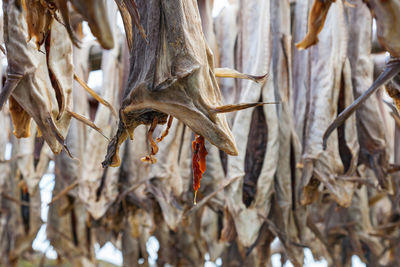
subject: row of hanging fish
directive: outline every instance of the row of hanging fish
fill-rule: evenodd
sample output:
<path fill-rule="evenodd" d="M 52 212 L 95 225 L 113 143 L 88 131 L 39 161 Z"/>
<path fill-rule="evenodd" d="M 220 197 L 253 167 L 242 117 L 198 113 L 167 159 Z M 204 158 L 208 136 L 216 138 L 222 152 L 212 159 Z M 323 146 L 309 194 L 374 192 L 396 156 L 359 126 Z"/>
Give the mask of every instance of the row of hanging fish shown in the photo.
<path fill-rule="evenodd" d="M 303 266 L 304 248 L 309 247 L 316 259 L 326 259 L 332 266 L 350 266 L 353 254 L 372 266 L 397 266 L 398 258 L 399 166 L 399 65 L 398 27 L 393 27 L 400 16 L 400 1 L 332 1 L 230 0 L 216 17 L 212 16 L 213 0 L 117 0 L 113 1 L 3 0 L 4 51 L 7 58 L 6 78 L 0 96 L 0 123 L 3 130 L 0 134 L 0 248 L 0 265 L 15 265 L 31 251 L 32 244 L 42 224 L 46 225 L 47 238 L 59 257 L 75 266 L 96 266 L 95 244 L 111 243 L 122 251 L 124 266 L 150 265 L 147 243 L 152 235 L 159 241 L 157 266 L 204 266 L 206 253 L 213 262 L 220 257 L 224 266 L 268 266 L 272 253 L 280 253 L 282 262 L 289 259 L 294 266 Z M 46 222 L 42 222 L 39 183 L 53 159 L 55 182 Z M 383 50 L 391 54 L 380 77 L 374 77 L 374 56 L 371 52 L 373 18 L 376 22 L 376 34 Z M 98 89 L 86 85 L 92 67 L 90 55 L 100 45 L 102 82 Z M 83 30 L 84 20 L 98 41 L 88 41 Z M 9 159 L 5 157 L 6 146 L 12 148 Z M 117 25 L 120 14 L 125 32 Z"/>

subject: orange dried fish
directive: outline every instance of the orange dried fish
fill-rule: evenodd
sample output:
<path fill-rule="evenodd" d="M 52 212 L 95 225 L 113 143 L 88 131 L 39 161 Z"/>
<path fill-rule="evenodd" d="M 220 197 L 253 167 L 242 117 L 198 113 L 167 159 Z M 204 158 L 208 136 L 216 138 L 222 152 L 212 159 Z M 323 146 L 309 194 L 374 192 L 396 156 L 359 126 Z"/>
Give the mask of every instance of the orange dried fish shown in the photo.
<path fill-rule="evenodd" d="M 36 40 L 37 49 L 39 50 L 41 45 L 44 43 L 46 35 L 50 29 L 53 19 L 52 15 L 50 11 L 45 3 L 37 0 L 22 0 L 23 6 L 26 13 L 26 20 L 28 28 L 28 42 L 33 36 Z"/>
<path fill-rule="evenodd" d="M 193 173 L 193 188 L 195 192 L 194 201 L 195 206 L 197 204 L 196 200 L 197 194 L 198 189 L 200 188 L 200 184 L 202 177 L 202 176 L 206 169 L 206 156 L 208 153 L 205 147 L 205 141 L 204 137 L 196 134 L 195 139 L 192 143 L 193 155 L 192 163 Z"/>
<path fill-rule="evenodd" d="M 151 147 L 151 154 L 141 158 L 141 161 L 146 162 L 152 163 L 153 164 L 157 162 L 157 159 L 153 156 L 156 155 L 159 149 L 155 141 L 154 141 L 152 136 L 155 129 L 158 123 L 158 118 L 156 117 L 154 117 L 150 128 L 148 132 L 148 139 L 150 143 Z"/>
<path fill-rule="evenodd" d="M 313 4 L 309 15 L 308 22 L 308 29 L 307 34 L 304 39 L 300 42 L 296 44 L 296 48 L 300 50 L 302 49 L 306 49 L 311 46 L 318 42 L 318 34 L 322 31 L 329 9 L 331 5 L 335 0 L 315 0 Z"/>
<path fill-rule="evenodd" d="M 170 127 L 171 127 L 173 121 L 173 117 L 171 116 L 169 116 L 168 123 L 167 122 L 167 127 L 164 132 L 163 132 L 159 138 L 157 138 L 157 142 L 160 142 L 168 135 Z"/>
<path fill-rule="evenodd" d="M 11 95 L 9 98 L 9 108 L 12 121 L 14 128 L 14 132 L 13 130 L 14 135 L 18 138 L 25 138 L 30 136 L 30 129 L 31 117 L 19 104 Z"/>

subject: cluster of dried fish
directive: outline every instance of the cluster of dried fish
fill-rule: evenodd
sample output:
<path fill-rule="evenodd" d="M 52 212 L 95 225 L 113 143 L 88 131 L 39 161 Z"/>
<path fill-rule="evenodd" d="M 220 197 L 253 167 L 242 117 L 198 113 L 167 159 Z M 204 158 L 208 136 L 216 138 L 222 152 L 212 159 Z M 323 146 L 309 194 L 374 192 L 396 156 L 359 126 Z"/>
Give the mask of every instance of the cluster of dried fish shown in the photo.
<path fill-rule="evenodd" d="M 203 266 L 207 253 L 212 261 L 221 258 L 224 266 L 269 266 L 272 253 L 280 253 L 282 262 L 289 260 L 296 266 L 303 266 L 304 248 L 310 248 L 315 258 L 327 260 L 330 266 L 350 266 L 353 254 L 372 266 L 399 266 L 400 200 L 400 185 L 397 173 L 400 169 L 400 96 L 400 26 L 400 1 L 356 0 L 349 2 L 338 0 L 230 0 L 216 17 L 211 17 L 214 0 L 92 0 L 3 0 L 4 50 L 8 63 L 0 98 L 0 124 L 3 130 L 0 134 L 0 254 L 0 265 L 17 265 L 19 258 L 28 258 L 32 253 L 32 243 L 42 224 L 39 182 L 47 171 L 50 160 L 54 161 L 55 184 L 46 222 L 47 237 L 59 257 L 75 266 L 96 266 L 95 245 L 110 242 L 122 251 L 125 266 L 150 265 L 147 243 L 151 236 L 157 237 L 159 245 L 157 266 Z M 86 85 L 95 53 L 101 58 L 102 84 L 94 90 Z M 87 22 L 97 41 L 88 41 L 83 30 L 83 21 Z M 376 63 L 386 51 L 391 55 L 383 67 Z M 379 39 L 380 51 L 372 55 L 372 42 Z M 122 16 L 125 33 L 117 26 L 118 13 Z M 12 147 L 11 158 L 5 158 L 6 146 Z M 377 31 L 371 30 L 375 18 Z M 197 206 L 192 203 L 197 194 Z"/>

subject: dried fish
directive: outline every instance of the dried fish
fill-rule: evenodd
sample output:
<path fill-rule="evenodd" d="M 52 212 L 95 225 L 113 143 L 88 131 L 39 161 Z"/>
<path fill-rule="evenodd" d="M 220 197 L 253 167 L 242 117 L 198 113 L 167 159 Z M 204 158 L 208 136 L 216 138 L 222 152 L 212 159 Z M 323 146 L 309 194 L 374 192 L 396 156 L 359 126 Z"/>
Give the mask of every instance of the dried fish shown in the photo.
<path fill-rule="evenodd" d="M 278 133 L 279 129 L 276 110 L 274 104 L 241 111 L 234 117 L 232 131 L 237 142 L 239 155 L 235 157 L 228 157 L 226 178 L 241 177 L 225 189 L 225 202 L 232 216 L 238 236 L 239 246 L 250 247 L 256 240 L 265 221 L 259 216 L 267 217 L 270 209 L 270 202 L 273 191 L 273 177 L 276 171 L 278 158 L 276 156 L 279 150 L 278 141 Z M 237 51 L 238 64 L 238 71 L 245 73 L 269 73 L 270 75 L 265 84 L 259 85 L 242 79 L 240 90 L 240 102 L 272 102 L 276 102 L 270 69 L 272 53 L 270 23 L 270 1 L 251 1 L 246 3 L 241 2 L 239 8 L 240 12 L 239 37 L 241 49 Z M 251 29 L 257 27 L 257 31 Z"/>
<path fill-rule="evenodd" d="M 213 110 L 222 104 L 220 92 L 213 73 L 214 66 L 210 50 L 204 39 L 201 29 L 196 2 L 192 0 L 187 5 L 177 1 L 161 4 L 157 1 L 138 4 L 139 13 L 143 15 L 143 26 L 148 35 L 149 43 L 138 36 L 131 51 L 131 58 L 136 60 L 131 62 L 130 77 L 120 113 L 120 121 L 117 134 L 110 143 L 103 166 L 119 166 L 118 147 L 134 130 L 139 124 L 150 124 L 156 116 L 159 123 L 165 123 L 168 115 L 172 115 L 187 125 L 196 133 L 203 136 L 212 143 L 229 154 L 237 155 L 235 143 L 224 116 Z M 174 44 L 168 40 L 183 40 Z M 154 18 L 159 16 L 160 20 L 154 23 Z M 140 35 L 135 30 L 135 36 Z M 149 52 L 144 53 L 142 48 Z M 157 58 L 158 54 L 162 56 Z"/>
<path fill-rule="evenodd" d="M 44 43 L 46 37 L 51 27 L 51 24 L 53 20 L 53 16 L 45 3 L 41 1 L 37 0 L 21 0 L 26 14 L 26 19 L 28 27 L 28 42 L 33 36 L 36 40 L 37 49 L 40 50 L 40 46 Z"/>
<path fill-rule="evenodd" d="M 202 178 L 203 173 L 206 171 L 206 155 L 208 154 L 205 145 L 204 137 L 195 135 L 195 139 L 192 143 L 193 155 L 192 165 L 193 171 L 193 187 L 195 194 L 194 198 L 194 202 L 195 206 L 197 204 L 196 200 L 197 192 L 200 187 L 200 183 Z"/>
<path fill-rule="evenodd" d="M 296 44 L 297 49 L 306 49 L 311 46 L 316 44 L 318 41 L 318 34 L 322 31 L 329 9 L 331 5 L 336 0 L 314 0 L 309 16 L 308 21 L 308 30 L 307 34 L 302 41 Z"/>
<path fill-rule="evenodd" d="M 274 182 L 274 187 L 275 195 L 272 204 L 273 207 L 271 219 L 275 225 L 279 226 L 281 233 L 273 233 L 279 237 L 286 255 L 294 265 L 302 265 L 303 249 L 292 244 L 296 243 L 301 243 L 301 235 L 305 230 L 306 227 L 303 222 L 307 215 L 307 210 L 299 205 L 298 200 L 296 196 L 298 180 L 301 175 L 300 169 L 296 169 L 296 165 L 300 158 L 301 152 L 299 141 L 295 129 L 290 107 L 292 103 L 293 86 L 292 79 L 292 46 L 290 28 L 290 12 L 289 1 L 273 0 L 271 5 L 272 55 L 272 67 L 274 87 L 277 100 L 281 100 L 281 104 L 276 106 L 279 125 L 279 151 L 277 167 Z M 267 226 L 273 232 L 270 225 Z"/>
<path fill-rule="evenodd" d="M 96 220 L 103 216 L 116 199 L 118 195 L 118 187 L 117 185 L 119 172 L 119 168 L 110 168 L 102 169 L 100 164 L 106 150 L 108 140 L 102 137 L 100 139 L 97 132 L 92 131 L 87 134 L 87 140 L 83 159 L 85 159 L 85 168 L 83 168 L 81 177 L 79 177 L 79 184 L 78 191 L 79 197 L 93 218 Z M 118 108 L 119 102 L 119 90 L 115 89 L 120 87 L 120 69 L 118 66 L 119 62 L 118 58 L 120 47 L 116 46 L 103 52 L 102 61 L 103 78 L 102 91 L 103 98 L 113 106 Z M 106 106 L 99 106 L 95 114 L 94 124 L 101 129 L 104 135 L 111 136 L 114 132 L 116 120 L 111 110 Z M 117 35 L 117 26 L 116 22 L 117 10 L 117 5 L 113 2 L 108 2 L 107 9 L 110 18 L 111 28 L 115 39 Z"/>
<path fill-rule="evenodd" d="M 16 1 L 8 1 L 3 8 L 7 8 L 5 39 L 9 66 L 7 79 L 1 94 L 0 101 L 2 106 L 10 95 L 16 100 L 13 104 L 19 108 L 13 112 L 15 131 L 17 133 L 24 133 L 19 136 L 27 136 L 28 120 L 28 116 L 32 117 L 35 121 L 42 135 L 54 153 L 59 153 L 64 146 L 64 139 L 69 126 L 70 116 L 63 112 L 63 107 L 70 107 L 72 104 L 71 94 L 73 73 L 72 60 L 72 45 L 62 37 L 67 34 L 63 26 L 55 21 L 52 27 L 53 34 L 49 36 L 46 54 L 40 53 L 35 47 L 32 41 L 26 43 L 27 27 L 23 12 L 16 5 Z M 26 112 L 18 113 L 15 111 L 22 109 Z M 21 116 L 25 118 L 21 120 L 17 119 Z M 64 56 L 59 58 L 61 52 Z M 15 124 L 18 122 L 22 122 L 22 124 Z M 50 77 L 48 70 L 50 70 Z"/>
<path fill-rule="evenodd" d="M 109 16 L 108 9 L 109 5 L 106 0 L 69 0 L 73 6 L 83 17 L 88 23 L 92 33 L 97 39 L 102 47 L 105 49 L 112 49 L 114 46 L 114 34 L 116 34 L 112 32 L 111 20 L 114 18 Z M 57 4 L 57 2 L 67 2 L 67 0 L 55 0 Z M 64 16 L 64 22 L 69 23 L 67 19 Z M 68 11 L 64 11 L 65 13 Z"/>
<path fill-rule="evenodd" d="M 268 266 L 273 253 L 280 253 L 282 263 L 289 261 L 295 266 L 303 266 L 305 246 L 312 251 L 314 259 L 325 259 L 329 266 L 349 266 L 354 255 L 367 264 L 375 266 L 398 266 L 400 215 L 399 142 L 400 72 L 398 36 L 399 1 L 355 0 L 350 2 L 330 0 L 228 0 L 216 18 L 213 12 L 214 0 L 147 0 L 84 1 L 80 0 L 3 0 L 5 42 L 8 67 L 4 87 L 0 95 L 0 160 L 0 255 L 0 265 L 14 265 L 24 255 L 31 254 L 32 241 L 41 225 L 39 183 L 53 158 L 55 162 L 55 183 L 46 226 L 48 239 L 60 258 L 76 266 L 97 266 L 94 244 L 102 246 L 109 242 L 122 251 L 124 266 L 151 265 L 152 255 L 148 253 L 149 240 L 158 239 L 157 265 L 190 266 L 204 265 L 208 253 L 210 261 L 222 260 L 223 266 Z M 102 84 L 91 88 L 87 85 L 89 72 L 100 68 Z M 97 40 L 87 40 L 81 24 L 86 20 Z M 124 35 L 117 26 L 118 9 L 125 27 Z M 383 51 L 388 51 L 386 69 L 374 83 L 385 64 Z M 372 18 L 376 19 L 377 38 L 373 38 Z M 5 158 L 4 153 L 12 144 L 12 158 Z M 378 42 L 382 48 L 376 50 L 370 47 Z"/>
<path fill-rule="evenodd" d="M 347 37 L 343 6 L 340 1 L 332 6 L 327 17 L 326 29 L 320 33 L 321 39 L 306 56 L 307 68 L 298 65 L 294 66 L 295 79 L 301 79 L 295 82 L 294 91 L 298 91 L 295 101 L 294 114 L 302 114 L 306 120 L 295 120 L 298 135 L 303 144 L 302 161 L 303 165 L 301 182 L 303 190 L 300 194 L 301 204 L 308 204 L 314 202 L 318 197 L 320 183 L 331 193 L 333 198 L 342 206 L 346 207 L 351 204 L 351 198 L 355 188 L 354 184 L 335 178 L 339 176 L 346 176 L 354 173 L 357 161 L 358 147 L 355 120 L 353 116 L 329 141 L 327 151 L 322 148 L 322 135 L 324 130 L 336 116 L 337 113 L 352 102 L 353 95 L 349 62 L 346 55 L 347 45 Z M 302 3 L 303 7 L 298 7 L 298 11 L 307 6 L 307 3 Z M 303 52 L 296 51 L 295 55 Z"/>

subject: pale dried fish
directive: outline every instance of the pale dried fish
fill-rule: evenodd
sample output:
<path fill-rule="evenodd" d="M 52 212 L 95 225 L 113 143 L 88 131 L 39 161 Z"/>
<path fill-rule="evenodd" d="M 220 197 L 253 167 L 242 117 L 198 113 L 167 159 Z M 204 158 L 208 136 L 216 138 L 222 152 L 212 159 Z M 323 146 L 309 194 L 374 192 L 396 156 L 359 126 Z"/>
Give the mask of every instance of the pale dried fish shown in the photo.
<path fill-rule="evenodd" d="M 0 104 L 4 104 L 8 97 L 11 95 L 25 112 L 34 119 L 44 138 L 54 153 L 60 152 L 63 146 L 65 149 L 64 139 L 69 126 L 70 116 L 62 112 L 62 107 L 68 107 L 72 105 L 71 92 L 73 74 L 72 59 L 72 46 L 70 42 L 62 37 L 67 35 L 63 26 L 55 20 L 52 27 L 53 33 L 49 38 L 50 46 L 47 50 L 45 55 L 37 50 L 33 41 L 26 43 L 27 29 L 27 25 L 23 13 L 16 5 L 15 1 L 10 1 L 4 6 L 7 10 L 5 33 L 5 41 L 8 53 L 7 54 L 9 66 L 7 80 L 1 94 Z M 57 88 L 53 88 L 47 67 L 52 70 L 54 79 L 57 74 L 56 80 Z M 64 55 L 59 61 L 55 51 L 62 51 Z M 25 123 L 22 125 L 15 125 L 27 129 L 27 119 L 24 119 Z M 16 113 L 12 116 L 19 117 Z M 18 127 L 15 132 L 19 132 Z"/>
<path fill-rule="evenodd" d="M 231 179 L 237 176 L 241 177 L 225 189 L 225 203 L 232 217 L 237 234 L 237 242 L 243 257 L 247 248 L 251 247 L 265 229 L 261 231 L 264 219 L 259 216 L 267 217 L 270 211 L 274 176 L 277 168 L 279 145 L 278 140 L 279 126 L 276 105 L 267 105 L 245 110 L 236 114 L 233 123 L 232 131 L 237 142 L 239 154 L 237 157 L 228 157 L 226 179 Z M 270 22 L 270 1 L 261 1 L 253 0 L 246 3 L 242 2 L 239 7 L 240 15 L 239 34 L 238 38 L 242 48 L 237 51 L 237 61 L 240 67 L 239 71 L 245 73 L 269 73 L 270 77 L 262 86 L 246 80 L 241 80 L 239 102 L 276 102 L 274 91 L 273 78 L 270 71 L 272 58 L 272 52 Z"/>

